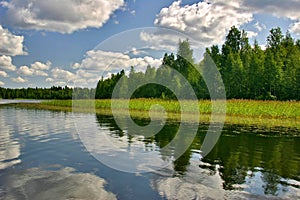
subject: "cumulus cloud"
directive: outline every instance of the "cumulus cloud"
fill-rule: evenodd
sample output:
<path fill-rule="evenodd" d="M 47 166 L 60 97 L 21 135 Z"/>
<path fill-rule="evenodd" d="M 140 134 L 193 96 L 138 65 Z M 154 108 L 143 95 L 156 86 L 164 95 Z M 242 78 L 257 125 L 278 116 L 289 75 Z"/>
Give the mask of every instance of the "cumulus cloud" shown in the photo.
<path fill-rule="evenodd" d="M 79 63 L 72 64 L 72 68 L 76 70 L 74 73 L 65 69 L 56 68 L 51 70 L 51 77 L 46 80 L 48 82 L 54 82 L 61 85 L 68 83 L 73 83 L 77 86 L 84 87 L 95 87 L 102 75 L 105 78 L 109 77 L 113 73 L 120 72 L 123 68 L 127 74 L 131 66 L 135 67 L 136 71 L 144 71 L 149 64 L 153 67 L 157 67 L 161 64 L 161 60 L 153 58 L 149 56 L 140 57 L 132 58 L 128 55 L 123 53 L 117 52 L 113 52 L 98 50 L 91 50 L 86 53 L 86 57 Z"/>
<path fill-rule="evenodd" d="M 259 34 L 256 32 L 250 31 L 246 31 L 247 35 L 248 38 L 252 38 L 257 36 Z"/>
<path fill-rule="evenodd" d="M 240 26 L 253 20 L 253 16 L 251 12 L 248 11 L 242 7 L 240 1 L 236 0 L 228 1 L 223 1 L 217 0 L 212 2 L 207 0 L 190 5 L 181 6 L 181 1 L 176 1 L 171 4 L 169 8 L 163 8 L 157 16 L 156 20 L 154 22 L 157 26 L 164 27 L 174 29 L 186 34 L 205 45 L 218 44 L 222 43 L 227 32 L 233 25 Z"/>
<path fill-rule="evenodd" d="M 55 0 L 50 1 L 46 0 L 13 0 L 9 1 L 2 1 L 1 6 L 7 8 L 6 19 L 7 22 L 19 28 L 52 31 L 63 33 L 71 33 L 77 30 L 91 27 L 100 28 L 108 20 L 113 12 L 124 5 L 124 0 L 115 0 L 111 1 L 107 0 L 93 0 L 85 1 L 63 0 L 65 1 Z"/>
<path fill-rule="evenodd" d="M 122 69 L 127 70 L 132 66 L 136 68 L 137 70 L 141 70 L 146 69 L 147 65 L 150 65 L 154 67 L 158 67 L 161 63 L 161 59 L 155 59 L 151 57 L 147 56 L 144 57 L 132 58 L 128 55 L 118 52 L 113 52 L 98 50 L 92 50 L 87 52 L 87 56 L 86 57 L 82 62 L 82 69 L 94 70 L 100 73 L 100 75 L 105 71 L 109 72 L 114 71 L 121 71 Z"/>
<path fill-rule="evenodd" d="M 33 75 L 34 71 L 35 70 L 31 69 L 27 66 L 21 66 L 19 70 L 18 71 L 19 73 L 26 76 L 30 76 Z"/>
<path fill-rule="evenodd" d="M 0 71 L 0 76 L 4 77 L 8 77 L 7 73 L 4 71 Z"/>
<path fill-rule="evenodd" d="M 23 83 L 27 82 L 27 80 L 19 76 L 20 77 L 15 78 L 11 78 L 12 81 L 18 83 Z"/>
<path fill-rule="evenodd" d="M 15 67 L 12 63 L 12 58 L 9 56 L 3 55 L 1 56 L 0 57 L 0 69 L 12 71 L 15 71 L 16 69 L 16 65 Z"/>
<path fill-rule="evenodd" d="M 255 13 L 268 13 L 274 15 L 272 16 L 289 18 L 292 20 L 298 20 L 300 19 L 300 15 L 299 11 L 300 7 L 300 1 L 298 0 L 289 0 L 286 2 L 284 2 L 280 0 L 264 1 L 260 0 L 240 0 L 242 4 L 242 6 Z"/>
<path fill-rule="evenodd" d="M 40 76 L 47 76 L 49 75 L 45 72 L 40 70 L 36 70 L 38 71 L 35 71 L 35 75 Z"/>
<path fill-rule="evenodd" d="M 135 48 L 131 48 L 133 49 L 129 52 L 136 56 L 139 55 L 144 54 L 148 54 L 146 51 L 138 49 L 134 47 Z"/>
<path fill-rule="evenodd" d="M 74 69 L 76 69 L 80 68 L 80 63 L 74 63 L 74 65 L 73 63 L 71 67 Z"/>
<path fill-rule="evenodd" d="M 46 78 L 46 80 L 44 81 L 49 82 L 54 82 L 54 79 L 52 78 Z"/>
<path fill-rule="evenodd" d="M 182 35 L 176 32 L 170 30 L 164 29 L 159 29 L 155 32 L 148 32 L 144 31 L 140 33 L 140 39 L 148 44 L 150 49 L 158 50 L 162 50 L 169 51 L 173 52 L 177 50 L 177 46 L 179 39 L 186 39 L 186 35 Z"/>
<path fill-rule="evenodd" d="M 46 70 L 50 69 L 51 65 L 51 62 L 49 61 L 45 64 L 40 62 L 36 62 L 32 64 L 31 65 L 32 69 L 39 70 Z"/>
<path fill-rule="evenodd" d="M 6 85 L 5 84 L 5 83 L 1 81 L 0 82 L 0 86 Z"/>
<path fill-rule="evenodd" d="M 300 0 L 289 0 L 288 3 L 284 3 L 280 0 L 267 1 L 255 0 L 231 0 L 227 1 L 223 0 L 205 0 L 195 4 L 182 6 L 180 0 L 174 2 L 168 7 L 162 9 L 155 19 L 154 24 L 160 27 L 170 28 L 184 33 L 198 41 L 204 46 L 208 46 L 214 44 L 220 44 L 224 42 L 225 36 L 229 29 L 233 26 L 239 27 L 250 22 L 254 19 L 253 15 L 262 13 L 272 15 L 276 17 L 283 17 L 292 20 L 290 27 L 291 33 L 300 34 Z M 257 22 L 254 26 L 258 31 L 262 31 L 266 26 Z M 164 43 L 163 38 L 156 37 L 153 41 L 157 41 L 157 43 Z M 256 37 L 256 32 L 249 32 L 249 36 Z M 144 40 L 151 39 L 146 35 L 142 35 Z"/>
<path fill-rule="evenodd" d="M 80 70 L 82 69 L 79 70 L 75 73 L 80 77 L 87 78 L 91 78 L 95 77 L 95 74 L 94 73 L 90 73 L 84 70 Z"/>
<path fill-rule="evenodd" d="M 69 71 L 63 69 L 57 68 L 55 68 L 51 70 L 52 74 L 53 77 L 57 80 L 74 80 L 76 79 L 76 75 L 73 73 Z"/>
<path fill-rule="evenodd" d="M 23 50 L 23 42 L 24 38 L 23 36 L 19 36 L 12 34 L 8 29 L 4 29 L 0 24 L 0 55 L 8 55 L 13 56 L 18 55 L 22 55 L 26 54 Z"/>
<path fill-rule="evenodd" d="M 32 75 L 41 76 L 48 76 L 48 74 L 44 71 L 42 70 L 49 70 L 51 66 L 51 62 L 48 61 L 46 64 L 39 62 L 32 63 L 30 68 L 27 66 L 21 66 L 18 71 L 18 73 L 27 76 L 34 76 Z"/>
<path fill-rule="evenodd" d="M 97 82 L 99 81 L 100 77 L 97 73 L 90 72 L 83 69 L 78 69 L 77 71 L 73 72 L 72 72 L 68 70 L 57 67 L 51 70 L 51 72 L 50 77 L 46 78 L 45 80 L 46 82 L 58 85 L 63 85 L 76 84 L 76 86 L 83 87 L 90 86 L 94 87 Z"/>

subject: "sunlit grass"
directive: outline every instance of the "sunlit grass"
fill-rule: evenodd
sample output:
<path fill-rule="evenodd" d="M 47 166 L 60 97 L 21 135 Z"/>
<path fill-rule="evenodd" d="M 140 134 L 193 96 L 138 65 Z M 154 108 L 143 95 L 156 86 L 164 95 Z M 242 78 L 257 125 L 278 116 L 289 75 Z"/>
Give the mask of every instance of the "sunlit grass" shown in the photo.
<path fill-rule="evenodd" d="M 300 102 L 294 101 L 267 101 L 245 100 L 227 100 L 226 105 L 226 115 L 233 115 L 253 117 L 295 118 L 300 117 Z M 149 99 L 132 99 L 129 106 L 130 110 L 141 111 L 149 111 L 152 105 L 156 105 L 157 104 L 163 106 L 167 112 L 176 113 L 180 113 L 180 102 L 173 100 Z M 42 102 L 43 105 L 59 107 L 73 107 L 86 108 L 93 107 L 97 109 L 111 109 L 111 100 L 106 99 L 104 100 L 54 100 L 50 101 Z M 210 114 L 212 111 L 212 104 L 210 100 L 201 100 L 198 102 L 199 108 L 199 112 L 202 114 Z M 185 110 L 189 113 L 195 112 L 194 107 L 190 106 L 192 101 L 186 100 L 182 101 L 185 106 Z M 124 100 L 114 100 L 118 102 L 117 103 L 118 109 L 127 109 L 126 104 Z"/>
<path fill-rule="evenodd" d="M 290 127 L 295 127 L 300 128 L 300 101 L 267 101 L 245 100 L 227 100 L 226 105 L 227 109 L 226 116 L 226 123 L 234 124 L 255 125 L 261 125 L 271 127 L 277 126 Z M 78 112 L 93 112 L 110 115 L 111 113 L 111 100 L 106 99 L 104 100 L 56 100 L 46 101 L 39 104 L 27 104 L 26 107 L 56 110 L 60 110 Z M 130 102 L 130 112 L 132 117 L 149 118 L 149 110 L 152 106 L 157 104 L 163 107 L 168 114 L 168 118 L 175 120 L 181 120 L 180 102 L 173 100 L 151 99 L 132 99 Z M 212 104 L 210 100 L 200 100 L 198 102 L 200 114 L 199 122 L 210 122 L 212 109 Z M 182 101 L 185 107 L 186 115 L 193 115 L 195 111 L 191 101 L 187 100 Z M 117 104 L 117 109 L 122 114 L 126 108 L 126 101 L 121 99 L 122 100 L 116 100 Z M 156 110 L 159 114 L 162 110 Z"/>

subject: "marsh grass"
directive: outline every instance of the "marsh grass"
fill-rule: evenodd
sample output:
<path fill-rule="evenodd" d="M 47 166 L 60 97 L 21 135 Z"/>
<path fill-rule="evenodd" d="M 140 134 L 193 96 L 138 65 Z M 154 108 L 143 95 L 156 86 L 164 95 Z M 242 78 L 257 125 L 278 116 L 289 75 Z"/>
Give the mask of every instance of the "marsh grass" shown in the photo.
<path fill-rule="evenodd" d="M 226 114 L 226 123 L 236 124 L 257 125 L 262 125 L 270 127 L 276 126 L 293 127 L 300 128 L 300 101 L 267 101 L 245 100 L 227 100 L 226 105 L 227 109 Z M 25 105 L 27 107 L 56 110 L 60 110 L 80 112 L 95 112 L 110 115 L 111 113 L 111 100 L 106 99 L 104 100 L 57 100 L 45 101 L 39 104 Z M 154 105 L 159 105 L 163 107 L 167 113 L 169 118 L 175 120 L 181 120 L 180 102 L 173 100 L 149 99 L 132 99 L 130 102 L 130 112 L 132 117 L 149 118 L 149 109 Z M 212 104 L 210 100 L 201 100 L 198 102 L 200 114 L 199 122 L 208 122 L 211 120 Z M 192 102 L 188 100 L 182 100 L 186 111 L 185 115 L 193 115 L 195 112 L 194 107 L 190 106 Z M 126 104 L 124 100 L 117 100 L 117 108 L 121 115 L 126 108 Z M 162 112 L 158 106 L 156 112 Z"/>
<path fill-rule="evenodd" d="M 227 100 L 226 104 L 227 106 L 226 115 L 234 115 L 254 117 L 265 117 L 288 118 L 293 118 L 300 117 L 300 102 L 292 101 L 267 101 L 245 100 Z M 138 111 L 148 111 L 154 105 L 160 105 L 164 107 L 167 112 L 180 113 L 180 102 L 173 100 L 147 99 L 132 99 L 130 102 L 130 109 Z M 111 100 L 104 99 L 106 100 L 74 100 L 76 101 L 68 100 L 57 100 L 42 102 L 43 106 L 44 105 L 59 107 L 73 107 L 83 108 L 94 107 L 97 109 L 111 109 Z M 211 101 L 207 100 L 201 100 L 198 102 L 199 108 L 199 112 L 205 114 L 210 114 L 212 111 L 212 106 Z M 188 113 L 194 113 L 193 107 L 189 107 L 192 101 L 186 100 L 182 100 L 185 106 Z M 119 109 L 127 109 L 126 105 L 124 100 L 116 100 Z"/>

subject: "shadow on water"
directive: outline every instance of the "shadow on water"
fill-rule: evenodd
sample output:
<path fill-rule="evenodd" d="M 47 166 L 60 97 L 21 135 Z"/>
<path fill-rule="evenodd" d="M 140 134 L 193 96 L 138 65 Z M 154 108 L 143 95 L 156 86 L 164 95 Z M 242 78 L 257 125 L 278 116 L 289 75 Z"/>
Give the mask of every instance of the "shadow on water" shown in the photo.
<path fill-rule="evenodd" d="M 173 161 L 173 177 L 183 177 L 187 175 L 192 164 L 193 160 L 197 160 L 197 166 L 202 169 L 209 171 L 210 175 L 218 174 L 222 180 L 222 188 L 226 190 L 234 190 L 245 191 L 260 195 L 268 195 L 281 196 L 292 188 L 297 190 L 300 189 L 300 134 L 299 130 L 278 128 L 272 129 L 267 129 L 256 127 L 250 127 L 234 125 L 226 125 L 218 142 L 210 153 L 202 159 L 199 151 L 206 134 L 208 128 L 208 124 L 200 124 L 197 134 L 192 143 L 189 147 L 177 160 Z M 179 123 L 169 121 L 158 134 L 152 137 L 144 139 L 145 146 L 151 144 L 155 144 L 158 151 L 173 139 L 179 127 Z M 120 130 L 114 120 L 111 116 L 96 115 L 99 125 L 108 127 L 115 136 L 123 137 L 127 135 L 129 143 L 135 135 Z M 150 122 L 140 119 L 135 119 L 135 122 L 140 125 L 146 125 Z M 172 157 L 172 155 L 162 151 L 160 153 L 162 157 Z"/>

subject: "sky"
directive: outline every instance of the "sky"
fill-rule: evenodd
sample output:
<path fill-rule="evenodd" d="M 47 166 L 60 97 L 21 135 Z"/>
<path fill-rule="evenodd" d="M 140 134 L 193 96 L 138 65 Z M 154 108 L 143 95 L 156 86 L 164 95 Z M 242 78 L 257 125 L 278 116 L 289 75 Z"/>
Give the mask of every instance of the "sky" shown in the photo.
<path fill-rule="evenodd" d="M 160 65 L 164 52 L 175 52 L 179 40 L 189 39 L 193 48 L 195 58 L 201 58 L 201 49 L 215 45 L 222 45 L 229 30 L 233 26 L 243 29 L 247 32 L 251 42 L 256 39 L 263 48 L 270 29 L 279 26 L 283 32 L 290 31 L 294 38 L 299 39 L 300 33 L 300 0 L 205 0 L 201 1 L 191 0 L 73 0 L 0 0 L 0 87 L 14 88 L 63 86 L 95 87 L 100 77 L 106 77 L 123 69 L 128 73 L 130 66 L 134 66 L 137 71 L 143 71 L 147 65 L 156 67 Z"/>

